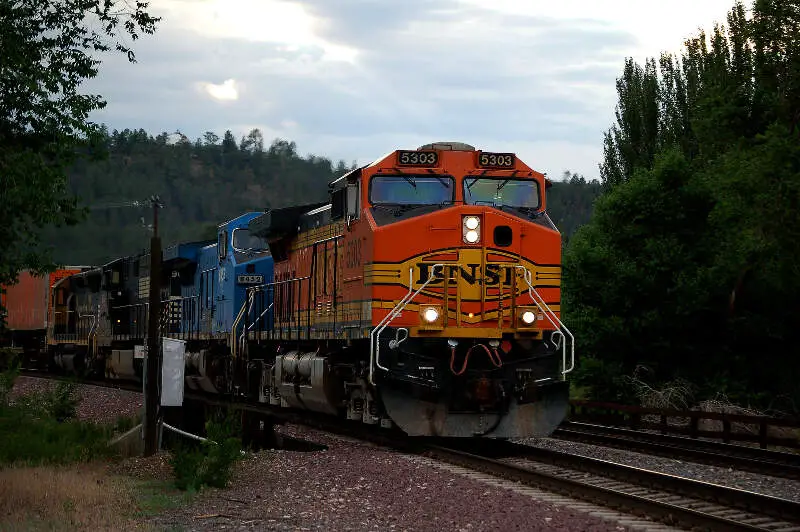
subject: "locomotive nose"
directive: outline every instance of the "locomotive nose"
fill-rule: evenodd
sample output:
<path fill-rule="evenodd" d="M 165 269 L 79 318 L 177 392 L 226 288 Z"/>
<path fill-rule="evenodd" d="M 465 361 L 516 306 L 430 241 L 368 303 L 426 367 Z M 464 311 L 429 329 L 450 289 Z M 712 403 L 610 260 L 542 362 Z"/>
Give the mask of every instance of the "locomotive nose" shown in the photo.
<path fill-rule="evenodd" d="M 492 207 L 482 206 L 464 206 L 461 212 L 461 219 L 462 241 L 466 247 L 493 247 L 513 252 L 518 254 L 522 232 L 522 226 L 520 220 Z"/>

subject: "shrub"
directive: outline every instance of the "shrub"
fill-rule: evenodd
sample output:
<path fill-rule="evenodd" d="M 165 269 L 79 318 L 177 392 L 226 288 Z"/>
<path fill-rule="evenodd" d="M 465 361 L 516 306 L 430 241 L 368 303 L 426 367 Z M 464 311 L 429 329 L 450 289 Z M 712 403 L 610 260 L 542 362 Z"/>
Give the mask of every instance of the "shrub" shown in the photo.
<path fill-rule="evenodd" d="M 0 409 L 0 462 L 5 464 L 22 463 L 31 465 L 50 464 L 64 464 L 74 462 L 87 462 L 96 458 L 110 456 L 113 452 L 107 445 L 110 435 L 110 428 L 79 420 L 59 421 L 51 417 L 30 416 L 30 412 L 16 406 Z"/>
<path fill-rule="evenodd" d="M 75 418 L 77 406 L 79 401 L 75 384 L 67 381 L 59 381 L 52 389 L 42 392 L 28 394 L 17 399 L 17 408 L 24 410 L 30 417 L 51 419 L 60 422 Z"/>
<path fill-rule="evenodd" d="M 1 410 L 9 406 L 9 396 L 19 372 L 18 366 L 16 365 L 11 368 L 3 371 L 0 374 L 0 410 Z"/>
<path fill-rule="evenodd" d="M 29 394 L 15 399 L 13 405 L 9 401 L 8 396 L 18 373 L 15 369 L 0 373 L 0 464 L 26 464 L 31 465 L 60 464 L 89 461 L 101 457 L 110 456 L 114 453 L 107 445 L 111 432 L 110 428 L 74 419 L 77 403 L 75 384 L 60 381 L 53 389 L 45 392 Z"/>
<path fill-rule="evenodd" d="M 209 420 L 206 424 L 207 440 L 200 443 L 179 443 L 174 450 L 170 462 L 175 478 L 175 484 L 178 489 L 193 491 L 199 490 L 203 485 L 220 488 L 225 488 L 232 474 L 232 465 L 242 457 L 241 449 L 242 445 L 241 437 L 237 436 L 238 429 L 235 417 L 226 417 L 220 420 Z"/>

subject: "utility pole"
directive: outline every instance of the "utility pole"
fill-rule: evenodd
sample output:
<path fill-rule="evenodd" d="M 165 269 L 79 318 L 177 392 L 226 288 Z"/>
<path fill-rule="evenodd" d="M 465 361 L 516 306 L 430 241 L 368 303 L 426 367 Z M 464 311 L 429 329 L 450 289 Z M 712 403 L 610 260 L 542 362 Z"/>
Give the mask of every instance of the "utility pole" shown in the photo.
<path fill-rule="evenodd" d="M 161 206 L 158 196 L 152 196 L 151 201 L 153 209 L 153 234 L 151 238 L 150 251 L 151 255 L 150 270 L 148 342 L 146 376 L 144 438 L 145 442 L 144 456 L 151 456 L 156 453 L 158 436 L 157 423 L 160 401 L 160 380 L 161 366 L 160 333 L 159 329 L 160 321 L 160 307 L 161 263 L 162 255 L 160 239 L 158 235 L 158 211 Z"/>

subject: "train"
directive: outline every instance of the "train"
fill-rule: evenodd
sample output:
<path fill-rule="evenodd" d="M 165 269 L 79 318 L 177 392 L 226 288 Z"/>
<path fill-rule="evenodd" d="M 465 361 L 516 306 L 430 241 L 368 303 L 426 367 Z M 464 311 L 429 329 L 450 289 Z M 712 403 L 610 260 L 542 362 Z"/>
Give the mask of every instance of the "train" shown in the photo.
<path fill-rule="evenodd" d="M 487 152 L 462 142 L 435 142 L 412 149 L 395 150 L 328 183 L 326 201 L 244 213 L 217 226 L 217 239 L 176 243 L 162 249 L 159 337 L 183 341 L 186 389 L 299 411 L 311 411 L 379 427 L 399 429 L 410 436 L 513 438 L 549 436 L 563 420 L 568 408 L 569 382 L 566 375 L 575 367 L 575 339 L 561 319 L 561 235 L 546 212 L 547 191 L 553 183 L 510 152 Z M 10 330 L 13 339 L 27 338 L 26 360 L 48 370 L 141 381 L 148 336 L 151 256 L 144 251 L 95 267 L 65 268 L 47 279 L 47 301 L 38 293 L 36 305 L 47 310 L 46 319 L 27 324 L 37 331 Z M 9 324 L 22 323 L 14 314 L 27 306 L 11 299 L 25 295 L 10 288 L 6 295 Z"/>

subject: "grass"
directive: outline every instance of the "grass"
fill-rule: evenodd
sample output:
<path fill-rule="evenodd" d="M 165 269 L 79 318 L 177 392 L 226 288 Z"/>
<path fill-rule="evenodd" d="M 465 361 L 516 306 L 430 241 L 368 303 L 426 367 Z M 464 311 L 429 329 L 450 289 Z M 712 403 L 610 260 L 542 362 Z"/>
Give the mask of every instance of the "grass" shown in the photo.
<path fill-rule="evenodd" d="M 114 424 L 100 425 L 76 419 L 77 396 L 74 384 L 59 382 L 53 390 L 19 397 L 11 404 L 9 394 L 17 374 L 13 369 L 0 373 L 0 530 L 142 530 L 139 521 L 186 503 L 193 495 L 175 489 L 171 481 L 146 481 L 114 474 L 107 467 L 120 457 L 108 444 L 114 434 L 134 426 L 136 419 L 117 419 Z"/>
<path fill-rule="evenodd" d="M 194 498 L 195 493 L 180 490 L 174 487 L 171 482 L 156 480 L 136 480 L 129 483 L 130 489 L 136 493 L 137 506 L 134 511 L 133 516 L 140 518 L 144 518 L 151 517 L 172 509 L 178 508 L 190 502 Z"/>
<path fill-rule="evenodd" d="M 7 530 L 119 530 L 128 528 L 126 515 L 132 514 L 132 498 L 123 483 L 107 476 L 98 464 L 74 464 L 65 466 L 39 466 L 29 467 L 17 466 L 0 470 L 0 529 Z"/>
<path fill-rule="evenodd" d="M 167 481 L 146 481 L 111 475 L 106 470 L 103 463 L 94 463 L 58 466 L 12 467 L 0 471 L 0 530 L 46 530 L 50 531 L 71 530 L 128 530 L 133 528 L 142 529 L 137 522 L 188 503 L 194 495 L 174 489 Z"/>

